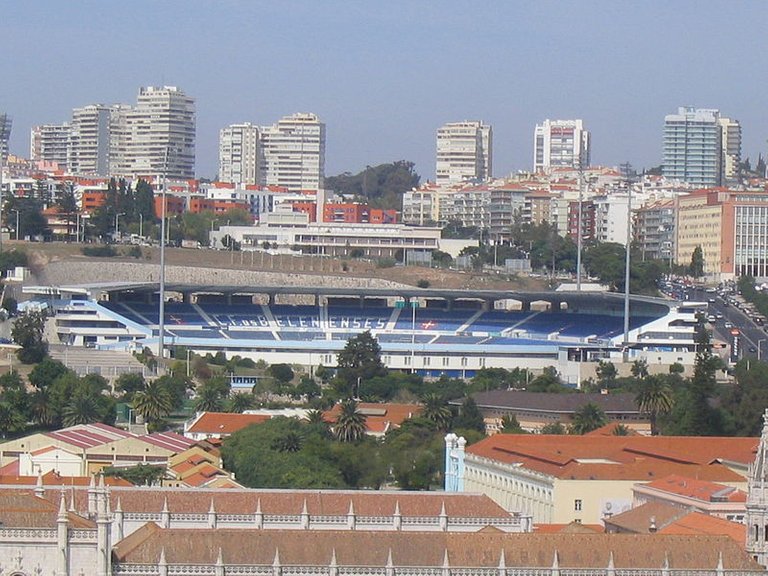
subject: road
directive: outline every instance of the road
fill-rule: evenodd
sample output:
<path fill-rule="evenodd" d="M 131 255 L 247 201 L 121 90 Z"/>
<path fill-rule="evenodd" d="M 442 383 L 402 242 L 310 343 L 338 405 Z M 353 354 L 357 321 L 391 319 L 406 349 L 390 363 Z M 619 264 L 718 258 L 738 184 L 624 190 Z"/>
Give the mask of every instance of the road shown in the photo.
<path fill-rule="evenodd" d="M 741 338 L 741 358 L 747 358 L 768 359 L 768 334 L 740 310 L 733 305 L 725 306 L 722 299 L 718 296 L 700 289 L 693 289 L 690 295 L 690 301 L 706 302 L 714 297 L 715 303 L 709 302 L 709 313 L 723 314 L 723 319 L 717 321 L 714 326 L 715 333 L 717 338 L 730 344 L 731 340 L 730 329 L 725 327 L 725 322 L 730 322 L 734 327 L 739 329 Z"/>

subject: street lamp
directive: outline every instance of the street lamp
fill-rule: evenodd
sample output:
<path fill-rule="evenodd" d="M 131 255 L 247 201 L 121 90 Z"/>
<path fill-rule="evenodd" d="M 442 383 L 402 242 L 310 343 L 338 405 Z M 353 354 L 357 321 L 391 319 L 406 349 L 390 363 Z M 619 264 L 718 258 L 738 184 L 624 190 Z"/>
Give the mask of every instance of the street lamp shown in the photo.
<path fill-rule="evenodd" d="M 762 344 L 764 342 L 768 339 L 764 338 L 762 338 L 758 340 L 757 345 L 757 358 L 759 362 L 761 360 L 761 356 Z"/>
<path fill-rule="evenodd" d="M 125 215 L 125 213 L 116 213 L 115 216 L 115 241 L 118 242 L 120 237 L 119 230 L 119 217 Z"/>

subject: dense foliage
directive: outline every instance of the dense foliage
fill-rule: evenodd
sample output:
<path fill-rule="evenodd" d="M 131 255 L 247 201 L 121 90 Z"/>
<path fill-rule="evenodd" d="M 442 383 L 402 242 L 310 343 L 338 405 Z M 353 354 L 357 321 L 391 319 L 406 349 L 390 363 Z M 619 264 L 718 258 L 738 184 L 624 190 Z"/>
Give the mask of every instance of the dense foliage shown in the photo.
<path fill-rule="evenodd" d="M 373 207 L 389 209 L 400 209 L 402 205 L 402 194 L 418 186 L 421 178 L 415 171 L 415 163 L 402 160 L 367 168 L 356 174 L 345 172 L 339 175 L 325 178 L 325 187 L 347 197 L 366 200 Z"/>

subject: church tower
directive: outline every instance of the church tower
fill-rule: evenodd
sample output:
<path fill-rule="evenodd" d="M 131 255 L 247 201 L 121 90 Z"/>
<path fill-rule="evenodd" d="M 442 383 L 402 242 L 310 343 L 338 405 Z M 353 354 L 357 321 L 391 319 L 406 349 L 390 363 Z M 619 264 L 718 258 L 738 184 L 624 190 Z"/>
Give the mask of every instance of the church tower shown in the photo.
<path fill-rule="evenodd" d="M 764 424 L 755 460 L 750 467 L 748 481 L 748 493 L 746 507 L 747 541 L 746 545 L 747 551 L 755 560 L 763 566 L 768 566 L 768 408 L 764 414 Z"/>

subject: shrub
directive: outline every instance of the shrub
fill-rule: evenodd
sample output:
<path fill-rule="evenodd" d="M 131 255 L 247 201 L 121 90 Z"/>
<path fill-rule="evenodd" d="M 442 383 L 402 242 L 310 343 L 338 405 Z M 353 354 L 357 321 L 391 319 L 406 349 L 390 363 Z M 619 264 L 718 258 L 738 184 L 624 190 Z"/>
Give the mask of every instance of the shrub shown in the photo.
<path fill-rule="evenodd" d="M 86 246 L 82 247 L 81 251 L 83 255 L 91 257 L 115 257 L 117 254 L 116 250 L 110 245 L 97 245 L 93 246 Z"/>

